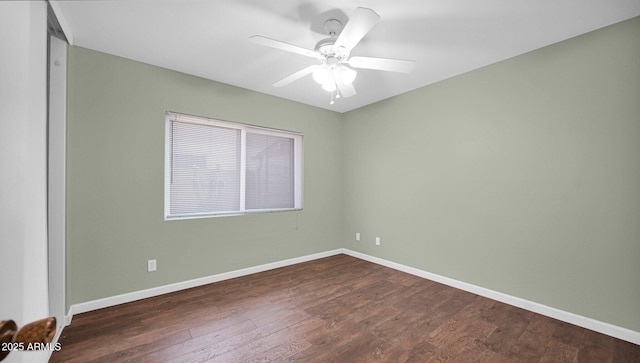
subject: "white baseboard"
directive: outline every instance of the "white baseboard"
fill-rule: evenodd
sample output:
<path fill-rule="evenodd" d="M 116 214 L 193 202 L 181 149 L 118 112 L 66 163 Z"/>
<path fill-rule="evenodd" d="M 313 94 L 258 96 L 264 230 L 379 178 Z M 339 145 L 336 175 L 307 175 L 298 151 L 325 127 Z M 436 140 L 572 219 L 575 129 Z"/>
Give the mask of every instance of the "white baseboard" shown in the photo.
<path fill-rule="evenodd" d="M 347 249 L 342 249 L 344 254 L 374 263 L 407 273 L 472 293 L 543 315 L 562 321 L 598 332 L 623 340 L 640 345 L 640 332 L 635 331 L 565 311 L 527 300 L 481 287 L 432 273 L 383 259 Z"/>
<path fill-rule="evenodd" d="M 66 326 L 70 324 L 74 314 L 86 312 L 164 294 L 256 273 L 322 258 L 340 254 L 344 254 L 437 282 L 472 293 L 572 324 L 640 345 L 640 332 L 635 331 L 565 311 L 499 292 L 474 285 L 436 274 L 351 250 L 343 248 L 285 260 L 209 276 L 129 293 L 114 296 L 72 305 L 65 319 Z"/>
<path fill-rule="evenodd" d="M 343 253 L 342 249 L 328 251 L 295 258 L 275 262 L 223 273 L 166 285 L 138 291 L 132 292 L 71 305 L 65 323 L 69 325 L 74 315 L 107 307 L 118 305 L 124 303 L 156 296 L 212 283 L 265 271 L 331 256 Z"/>
<path fill-rule="evenodd" d="M 73 316 L 69 310 L 69 313 L 64 317 L 65 319 L 65 326 L 69 326 L 71 323 Z"/>

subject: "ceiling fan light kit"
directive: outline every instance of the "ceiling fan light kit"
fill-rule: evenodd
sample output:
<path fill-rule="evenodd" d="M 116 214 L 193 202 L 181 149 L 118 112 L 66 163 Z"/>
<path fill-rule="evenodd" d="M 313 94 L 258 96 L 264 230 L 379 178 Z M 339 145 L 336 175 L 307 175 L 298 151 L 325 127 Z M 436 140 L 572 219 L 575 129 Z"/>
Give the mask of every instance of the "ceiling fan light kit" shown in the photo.
<path fill-rule="evenodd" d="M 319 65 L 313 72 L 313 79 L 319 84 L 320 84 L 325 91 L 332 92 L 336 90 L 338 83 L 347 84 L 352 84 L 356 77 L 357 73 L 356 71 L 343 65 Z"/>
<path fill-rule="evenodd" d="M 333 104 L 335 98 L 355 96 L 356 92 L 353 83 L 357 75 L 355 68 L 378 70 L 405 73 L 409 73 L 415 68 L 415 61 L 367 57 L 355 57 L 349 58 L 351 51 L 379 20 L 379 15 L 371 9 L 359 7 L 344 27 L 340 21 L 335 19 L 330 19 L 323 23 L 329 37 L 318 41 L 313 50 L 257 35 L 251 36 L 250 40 L 257 44 L 298 54 L 317 59 L 321 64 L 309 66 L 274 83 L 274 87 L 283 87 L 311 73 L 314 80 L 321 85 L 323 90 L 331 93 L 330 104 Z"/>

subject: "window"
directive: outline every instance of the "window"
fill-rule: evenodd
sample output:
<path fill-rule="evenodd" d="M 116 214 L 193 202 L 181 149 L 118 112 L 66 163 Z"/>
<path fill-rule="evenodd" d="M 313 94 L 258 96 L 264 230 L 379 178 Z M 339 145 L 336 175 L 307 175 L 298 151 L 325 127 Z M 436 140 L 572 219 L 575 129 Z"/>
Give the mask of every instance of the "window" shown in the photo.
<path fill-rule="evenodd" d="M 171 219 L 292 210 L 301 209 L 301 160 L 302 134 L 167 112 L 166 121 L 165 192 L 165 219 Z"/>

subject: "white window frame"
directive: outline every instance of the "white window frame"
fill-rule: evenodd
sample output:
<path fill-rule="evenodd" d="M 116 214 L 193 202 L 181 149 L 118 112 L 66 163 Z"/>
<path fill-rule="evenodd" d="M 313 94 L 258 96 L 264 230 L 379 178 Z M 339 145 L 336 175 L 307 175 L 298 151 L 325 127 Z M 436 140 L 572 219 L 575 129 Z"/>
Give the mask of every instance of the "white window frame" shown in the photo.
<path fill-rule="evenodd" d="M 173 220 L 227 216 L 260 213 L 265 213 L 302 210 L 302 141 L 303 137 L 302 133 L 256 126 L 240 123 L 170 112 L 166 112 L 165 125 L 165 167 L 164 196 L 164 220 Z M 171 126 L 173 121 L 228 128 L 240 130 L 241 134 L 240 159 L 240 208 L 236 211 L 191 213 L 187 213 L 171 215 L 170 210 L 172 161 Z M 247 132 L 288 138 L 292 139 L 294 147 L 293 153 L 294 161 L 294 207 L 290 208 L 255 209 L 246 209 L 245 197 L 246 193 L 246 138 Z"/>

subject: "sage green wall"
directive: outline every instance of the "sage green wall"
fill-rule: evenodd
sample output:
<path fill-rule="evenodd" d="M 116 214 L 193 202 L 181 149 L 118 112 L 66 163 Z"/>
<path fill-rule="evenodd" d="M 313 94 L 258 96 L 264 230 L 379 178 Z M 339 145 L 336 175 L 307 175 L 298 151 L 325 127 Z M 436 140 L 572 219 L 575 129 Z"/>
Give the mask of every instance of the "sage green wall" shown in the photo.
<path fill-rule="evenodd" d="M 345 145 L 345 247 L 379 257 L 609 323 L 640 331 L 640 51 L 640 17 L 432 85 L 346 114 Z M 373 245 L 376 235 L 383 239 L 380 248 Z M 361 243 L 354 240 L 355 231 L 362 234 Z"/>
<path fill-rule="evenodd" d="M 67 147 L 67 306 L 119 294 L 330 250 L 342 247 L 342 124 L 339 114 L 78 47 L 69 47 Z M 187 220 L 167 221 L 163 220 L 165 114 L 166 110 L 301 132 L 304 134 L 304 211 Z M 157 259 L 158 272 L 146 273 L 146 261 L 153 258 Z"/>
<path fill-rule="evenodd" d="M 345 247 L 640 332 L 640 74 L 640 17 L 588 34 L 353 111 L 342 115 L 77 47 L 69 48 L 67 179 L 67 305 L 328 250 Z M 298 131 L 305 133 L 304 211 L 164 222 L 163 217 L 164 114 L 166 110 Z M 146 273 L 146 259 L 158 258 L 158 272 Z M 382 247 L 373 246 L 376 235 L 382 237 Z M 362 242 L 354 242 L 354 232 L 362 233 Z"/>

